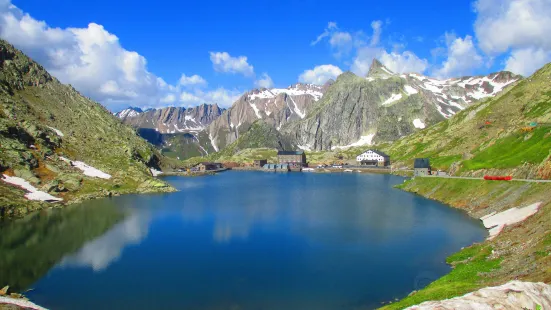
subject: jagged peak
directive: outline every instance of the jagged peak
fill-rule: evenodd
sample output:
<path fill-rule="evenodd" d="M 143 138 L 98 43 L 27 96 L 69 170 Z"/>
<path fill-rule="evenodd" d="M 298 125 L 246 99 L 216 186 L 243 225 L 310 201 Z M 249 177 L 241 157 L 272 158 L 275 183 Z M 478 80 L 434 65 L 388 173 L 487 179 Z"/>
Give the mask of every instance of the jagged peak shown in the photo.
<path fill-rule="evenodd" d="M 396 74 L 382 64 L 379 60 L 374 58 L 370 67 L 370 69 L 367 75 L 368 77 L 387 76 L 393 75 Z"/>

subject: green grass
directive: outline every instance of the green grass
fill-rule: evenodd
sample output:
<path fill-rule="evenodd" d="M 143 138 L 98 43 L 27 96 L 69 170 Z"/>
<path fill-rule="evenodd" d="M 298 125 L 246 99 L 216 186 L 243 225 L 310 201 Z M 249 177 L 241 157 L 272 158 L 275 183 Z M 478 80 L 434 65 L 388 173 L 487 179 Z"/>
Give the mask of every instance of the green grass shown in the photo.
<path fill-rule="evenodd" d="M 495 144 L 475 154 L 473 158 L 463 162 L 463 170 L 471 170 L 495 168 L 513 168 L 520 166 L 524 163 L 539 164 L 548 156 L 551 148 L 551 138 L 549 134 L 549 128 L 540 127 L 536 129 L 531 133 L 514 133 L 504 138 L 497 140 Z M 524 139 L 531 134 L 527 140 Z"/>
<path fill-rule="evenodd" d="M 441 300 L 463 295 L 485 286 L 486 282 L 482 274 L 500 268 L 501 259 L 487 259 L 493 249 L 489 246 L 475 245 L 459 252 L 449 257 L 447 262 L 458 262 L 455 267 L 450 273 L 428 285 L 427 287 L 419 291 L 415 294 L 395 303 L 386 306 L 381 309 L 401 309 L 427 301 L 432 300 Z"/>

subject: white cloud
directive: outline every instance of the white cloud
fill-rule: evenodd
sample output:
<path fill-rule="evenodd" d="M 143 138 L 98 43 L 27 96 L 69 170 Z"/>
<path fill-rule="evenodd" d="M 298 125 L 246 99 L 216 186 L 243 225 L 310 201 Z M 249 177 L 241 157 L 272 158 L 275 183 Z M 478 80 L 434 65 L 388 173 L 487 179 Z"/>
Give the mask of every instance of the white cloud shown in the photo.
<path fill-rule="evenodd" d="M 537 70 L 541 68 L 545 63 L 551 62 L 551 52 L 542 49 L 532 48 L 528 48 L 524 49 L 518 49 L 513 51 L 510 56 L 506 61 L 505 71 L 506 70 L 525 76 L 529 76 Z"/>
<path fill-rule="evenodd" d="M 475 2 L 475 9 L 478 14 L 475 24 L 475 31 L 480 44 L 481 49 L 488 53 L 500 53 L 508 51 L 511 48 L 518 48 L 539 47 L 547 50 L 551 50 L 551 36 L 548 34 L 551 29 L 551 1 L 547 0 L 479 0 Z"/>
<path fill-rule="evenodd" d="M 263 73 L 261 76 L 261 78 L 256 81 L 255 84 L 257 87 L 262 88 L 272 88 L 274 84 L 272 79 L 271 78 L 267 73 Z"/>
<path fill-rule="evenodd" d="M 385 51 L 379 58 L 382 64 L 394 72 L 399 73 L 415 72 L 420 73 L 424 72 L 428 67 L 428 60 L 420 58 L 410 51 L 398 52 L 393 52 L 389 53 Z"/>
<path fill-rule="evenodd" d="M 373 29 L 373 34 L 371 38 L 371 43 L 370 41 L 371 46 L 376 46 L 379 44 L 381 35 L 382 33 L 382 21 L 378 20 L 371 22 L 372 31 Z"/>
<path fill-rule="evenodd" d="M 200 104 L 204 103 L 211 104 L 215 103 L 222 107 L 229 107 L 241 96 L 242 92 L 235 90 L 228 90 L 222 87 L 214 90 L 205 91 L 197 89 L 193 92 L 188 92 L 184 91 L 180 93 L 179 98 L 180 103 L 186 106 L 191 106 Z"/>
<path fill-rule="evenodd" d="M 368 72 L 371 64 L 374 58 L 378 59 L 387 67 L 397 73 L 408 72 L 424 72 L 428 67 L 428 60 L 420 58 L 410 51 L 400 51 L 395 47 L 393 51 L 388 51 L 380 45 L 383 27 L 383 22 L 379 20 L 371 22 L 372 34 L 369 38 L 361 31 L 353 33 L 341 31 L 335 22 L 331 22 L 324 31 L 311 45 L 315 45 L 325 38 L 329 38 L 329 42 L 332 48 L 336 50 L 335 56 L 338 57 L 348 54 L 354 47 L 356 54 L 351 63 L 350 70 L 355 73 L 361 76 L 365 76 Z M 307 70 L 299 77 L 305 81 L 309 81 L 313 83 L 319 83 L 328 79 L 336 76 L 342 72 L 339 68 L 329 65 L 332 69 L 320 65 L 312 70 Z"/>
<path fill-rule="evenodd" d="M 179 81 L 179 84 L 183 86 L 194 86 L 198 87 L 205 86 L 207 85 L 207 81 L 200 76 L 198 75 L 187 76 L 183 73 Z"/>
<path fill-rule="evenodd" d="M 434 75 L 440 78 L 447 78 L 457 76 L 462 76 L 472 74 L 473 70 L 481 67 L 484 63 L 484 59 L 478 52 L 473 42 L 473 38 L 468 35 L 464 38 L 458 38 L 453 34 L 446 33 L 447 54 L 447 58 L 438 69 L 434 70 Z"/>
<path fill-rule="evenodd" d="M 328 25 L 322 34 L 319 35 L 315 41 L 311 42 L 311 45 L 316 45 L 324 39 L 329 38 L 328 42 L 335 51 L 335 57 L 339 58 L 350 53 L 355 43 L 357 44 L 359 42 L 358 38 L 354 39 L 353 35 L 349 32 L 339 31 L 339 28 L 335 22 L 329 22 Z"/>
<path fill-rule="evenodd" d="M 428 68 L 428 60 L 420 58 L 410 51 L 398 52 L 399 51 L 391 52 L 387 52 L 383 47 L 362 47 L 364 48 L 359 48 L 351 66 L 351 71 L 360 76 L 365 76 L 369 71 L 373 59 L 377 59 L 390 70 L 397 73 L 415 72 L 422 73 Z"/>
<path fill-rule="evenodd" d="M 219 72 L 238 74 L 242 74 L 246 76 L 250 76 L 254 75 L 254 70 L 253 66 L 248 63 L 246 56 L 232 57 L 229 53 L 225 52 L 210 52 L 210 59 L 213 64 L 214 69 Z"/>
<path fill-rule="evenodd" d="M 327 27 L 322 34 L 321 34 L 312 42 L 311 43 L 312 46 L 317 44 L 330 35 L 334 30 L 338 29 L 336 22 L 329 22 Z"/>
<path fill-rule="evenodd" d="M 341 73 L 342 75 L 342 71 L 339 67 L 332 65 L 329 64 L 317 66 L 313 69 L 304 71 L 299 77 L 299 81 L 305 83 L 315 84 L 322 85 L 330 79 L 336 79 Z"/>
<path fill-rule="evenodd" d="M 197 89 L 207 85 L 206 80 L 198 75 L 187 76 L 183 74 L 177 85 L 171 85 L 148 71 L 146 59 L 137 53 L 123 48 L 117 36 L 108 32 L 102 25 L 91 23 L 85 28 L 53 28 L 43 21 L 39 21 L 12 5 L 10 1 L 0 0 L 0 37 L 11 43 L 37 61 L 62 82 L 71 84 L 84 94 L 102 103 L 112 110 L 116 110 L 129 106 L 158 108 L 177 103 L 186 104 L 217 103 L 222 106 L 230 106 L 241 92 L 222 88 L 205 91 Z M 229 70 L 239 71 L 248 74 L 252 73 L 252 67 L 246 63 L 246 57 L 233 58 L 225 53 L 218 53 L 220 66 Z M 193 92 L 181 91 L 181 87 L 193 88 Z"/>
<path fill-rule="evenodd" d="M 170 104 L 176 102 L 176 95 L 174 94 L 167 94 L 166 96 L 160 99 L 160 102 Z"/>
<path fill-rule="evenodd" d="M 492 56 L 508 53 L 508 58 L 505 62 L 506 69 L 525 75 L 529 75 L 549 61 L 551 52 L 551 37 L 548 33 L 551 29 L 551 1 L 547 0 L 477 0 L 474 4 L 477 17 L 474 28 L 480 48 L 486 53 Z"/>
<path fill-rule="evenodd" d="M 118 38 L 104 29 L 102 25 L 91 23 L 85 28 L 52 28 L 43 21 L 39 21 L 12 5 L 10 1 L 2 0 L 0 4 L 0 37 L 13 44 L 42 65 L 62 82 L 71 84 L 85 95 L 103 103 L 110 108 L 131 105 L 137 106 L 162 104 L 161 99 L 165 98 L 175 88 L 148 71 L 146 58 L 133 51 L 128 51 L 122 47 Z"/>

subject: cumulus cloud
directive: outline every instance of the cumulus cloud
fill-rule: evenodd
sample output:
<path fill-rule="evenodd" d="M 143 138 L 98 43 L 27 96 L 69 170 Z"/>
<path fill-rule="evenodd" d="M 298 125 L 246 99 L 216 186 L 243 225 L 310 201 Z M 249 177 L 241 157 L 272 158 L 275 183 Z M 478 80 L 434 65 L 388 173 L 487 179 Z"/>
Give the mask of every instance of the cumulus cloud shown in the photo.
<path fill-rule="evenodd" d="M 198 87 L 205 86 L 207 85 L 207 81 L 200 76 L 198 75 L 187 76 L 183 73 L 179 81 L 179 84 L 183 86 L 193 86 Z"/>
<path fill-rule="evenodd" d="M 339 28 L 335 22 L 329 22 L 328 25 L 322 34 L 319 35 L 310 45 L 315 45 L 327 38 L 330 45 L 335 52 L 335 57 L 339 58 L 342 56 L 349 54 L 352 49 L 354 44 L 358 42 L 351 33 L 339 30 Z"/>
<path fill-rule="evenodd" d="M 46 22 L 37 20 L 5 0 L 0 0 L 0 36 L 24 52 L 43 66 L 63 83 L 69 83 L 85 95 L 102 103 L 112 110 L 117 110 L 128 106 L 151 107 L 161 107 L 177 102 L 181 95 L 180 86 L 206 86 L 206 81 L 198 75 L 186 76 L 184 74 L 177 85 L 171 85 L 148 71 L 146 59 L 136 52 L 127 50 L 121 45 L 118 37 L 106 30 L 102 25 L 91 23 L 86 28 L 52 28 Z M 229 102 L 235 91 L 217 89 L 195 94 L 197 102 L 216 103 L 229 106 L 233 101 Z M 230 95 L 221 96 L 224 92 Z M 223 101 L 215 102 L 216 98 Z"/>
<path fill-rule="evenodd" d="M 351 71 L 360 76 L 365 76 L 369 71 L 373 59 L 377 59 L 390 70 L 397 73 L 417 72 L 420 73 L 424 72 L 428 67 L 428 61 L 425 59 L 421 59 L 412 52 L 408 51 L 400 52 L 389 52 L 380 47 L 372 48 L 374 47 L 366 47 L 358 49 L 357 54 L 353 61 L 351 68 Z"/>
<path fill-rule="evenodd" d="M 371 46 L 376 46 L 379 44 L 381 35 L 382 33 L 382 21 L 378 20 L 376 20 L 371 23 L 372 31 L 373 29 L 373 34 L 371 38 L 371 43 L 370 41 Z"/>
<path fill-rule="evenodd" d="M 481 49 L 488 53 L 498 53 L 505 52 L 511 48 L 516 48 L 539 47 L 544 49 L 551 50 L 551 36 L 548 35 L 551 28 L 551 2 L 548 0 L 479 0 L 475 2 L 475 9 L 478 14 L 475 24 L 475 31 L 480 44 Z"/>
<path fill-rule="evenodd" d="M 220 106 L 226 108 L 231 106 L 240 96 L 242 92 L 235 90 L 228 90 L 221 87 L 214 90 L 204 91 L 200 89 L 197 89 L 192 92 L 184 91 L 180 93 L 179 97 L 179 101 L 181 105 L 188 106 L 193 106 L 205 103 L 212 104 L 216 103 Z"/>
<path fill-rule="evenodd" d="M 313 69 L 309 70 L 305 70 L 299 77 L 299 82 L 321 85 L 325 84 L 329 79 L 336 79 L 341 73 L 342 75 L 342 71 L 339 67 L 332 65 L 329 64 L 317 66 Z"/>
<path fill-rule="evenodd" d="M 311 44 L 312 46 L 317 44 L 327 37 L 338 28 L 336 22 L 329 22 L 327 27 L 326 28 L 323 33 L 317 36 L 316 40 L 312 41 Z"/>
<path fill-rule="evenodd" d="M 528 48 L 524 49 L 517 49 L 512 52 L 510 56 L 506 61 L 505 70 L 507 70 L 525 76 L 529 76 L 537 70 L 541 68 L 545 63 L 551 62 L 551 52 L 544 50 L 540 48 Z"/>
<path fill-rule="evenodd" d="M 272 88 L 274 84 L 272 79 L 271 78 L 267 73 L 263 73 L 261 76 L 261 78 L 256 80 L 255 85 L 260 88 Z"/>
<path fill-rule="evenodd" d="M 551 26 L 551 1 L 547 0 L 477 0 L 474 5 L 477 16 L 475 24 L 475 33 L 481 49 L 489 55 L 498 55 L 504 53 L 510 53 L 505 63 L 507 69 L 525 75 L 530 74 L 551 60 L 551 37 L 549 33 Z"/>
<path fill-rule="evenodd" d="M 408 72 L 424 72 L 428 67 L 428 60 L 420 58 L 410 51 L 400 51 L 395 44 L 393 51 L 387 51 L 384 47 L 380 45 L 384 22 L 376 20 L 371 23 L 372 35 L 368 37 L 361 31 L 354 32 L 354 33 L 343 31 L 339 28 L 335 22 L 330 22 L 323 32 L 311 45 L 315 45 L 324 39 L 328 38 L 329 43 L 334 50 L 336 50 L 335 56 L 340 58 L 341 56 L 346 55 L 354 49 L 355 55 L 351 62 L 350 70 L 358 75 L 363 76 L 367 74 L 374 58 L 378 59 L 387 67 L 397 73 Z M 318 83 L 337 76 L 342 72 L 339 68 L 331 65 L 319 66 L 311 70 L 307 70 L 302 73 L 300 77 L 303 81 L 308 81 L 314 83 Z"/>
<path fill-rule="evenodd" d="M 478 52 L 473 42 L 473 38 L 468 35 L 463 38 L 457 38 L 454 34 L 446 33 L 447 57 L 440 67 L 434 70 L 434 75 L 440 78 L 446 78 L 456 76 L 462 76 L 472 74 L 474 70 L 480 67 L 484 64 L 484 59 Z"/>
<path fill-rule="evenodd" d="M 246 76 L 254 76 L 254 70 L 253 66 L 249 64 L 246 56 L 232 57 L 229 53 L 225 52 L 210 52 L 210 59 L 213 65 L 213 67 L 216 71 L 225 73 L 242 74 Z"/>

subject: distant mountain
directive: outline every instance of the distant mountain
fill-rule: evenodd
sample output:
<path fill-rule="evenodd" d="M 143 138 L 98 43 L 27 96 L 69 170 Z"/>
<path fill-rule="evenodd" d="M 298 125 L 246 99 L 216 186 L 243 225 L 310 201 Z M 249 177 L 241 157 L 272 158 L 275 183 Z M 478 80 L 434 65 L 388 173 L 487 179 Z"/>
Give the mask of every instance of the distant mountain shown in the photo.
<path fill-rule="evenodd" d="M 434 169 L 441 169 L 457 175 L 474 176 L 480 177 L 486 174 L 495 175 L 511 175 L 515 178 L 551 179 L 551 62 L 539 70 L 531 76 L 516 84 L 503 94 L 482 102 L 474 104 L 447 120 L 388 145 L 383 145 L 379 147 L 392 156 L 395 166 L 411 167 L 414 157 L 429 157 Z M 507 80 L 500 82 L 496 80 L 504 77 L 503 73 L 483 78 L 472 78 L 471 82 L 479 79 L 488 84 L 505 84 Z"/>
<path fill-rule="evenodd" d="M 129 108 L 115 114 L 119 118 L 125 123 L 137 128 L 146 128 L 153 129 L 161 133 L 180 133 L 197 132 L 202 130 L 220 116 L 224 110 L 219 107 L 215 104 L 203 104 L 198 106 L 189 108 L 179 107 L 170 107 L 158 109 L 150 109 L 143 111 L 138 108 Z"/>
<path fill-rule="evenodd" d="M 367 77 L 359 77 L 350 72 L 344 73 L 328 88 L 323 97 L 302 120 L 290 123 L 281 129 L 282 133 L 291 137 L 294 144 L 305 150 L 328 150 L 395 140 L 446 119 L 481 99 L 496 96 L 504 89 L 522 78 L 509 72 L 499 72 L 484 76 L 454 78 L 445 80 L 434 79 L 415 73 L 397 74 L 388 69 L 378 61 L 374 59 Z"/>
<path fill-rule="evenodd" d="M 304 119 L 316 102 L 322 99 L 325 92 L 329 87 L 331 83 L 321 86 L 310 84 L 303 84 L 299 83 L 283 89 L 274 88 L 270 89 L 256 89 L 248 92 L 243 95 L 227 110 L 205 130 L 209 141 L 201 140 L 202 147 L 216 151 L 220 150 L 238 139 L 240 135 L 248 131 L 251 125 L 258 120 L 263 120 L 263 122 L 279 130 L 287 123 Z"/>

